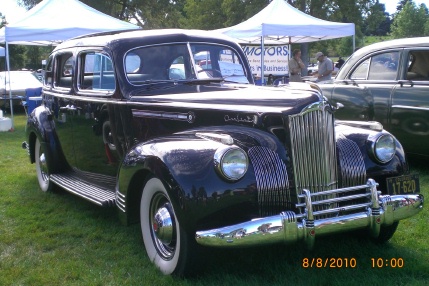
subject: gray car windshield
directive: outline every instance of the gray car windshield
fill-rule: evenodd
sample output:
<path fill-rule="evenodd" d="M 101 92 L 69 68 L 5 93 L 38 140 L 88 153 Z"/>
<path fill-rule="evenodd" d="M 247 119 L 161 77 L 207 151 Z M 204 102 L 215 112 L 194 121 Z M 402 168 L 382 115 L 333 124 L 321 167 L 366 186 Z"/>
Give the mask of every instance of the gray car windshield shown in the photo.
<path fill-rule="evenodd" d="M 204 80 L 206 83 L 208 79 L 221 79 L 226 82 L 249 83 L 241 59 L 235 51 L 225 46 L 210 44 L 202 44 L 183 43 L 179 44 L 159 45 L 141 47 L 137 48 L 130 51 L 125 55 L 124 64 L 126 75 L 129 82 L 134 85 L 156 84 L 156 82 L 163 83 L 167 81 L 172 81 L 176 82 L 194 80 Z"/>

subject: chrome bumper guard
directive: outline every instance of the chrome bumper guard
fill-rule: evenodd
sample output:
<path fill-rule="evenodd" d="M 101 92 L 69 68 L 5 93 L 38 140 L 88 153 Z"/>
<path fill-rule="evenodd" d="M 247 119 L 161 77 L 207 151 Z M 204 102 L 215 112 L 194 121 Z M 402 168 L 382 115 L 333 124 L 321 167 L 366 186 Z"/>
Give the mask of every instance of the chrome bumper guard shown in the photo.
<path fill-rule="evenodd" d="M 311 193 L 305 189 L 300 196 L 304 203 L 296 204 L 298 208 L 303 207 L 303 214 L 297 214 L 291 211 L 286 211 L 274 216 L 261 218 L 238 224 L 215 229 L 196 232 L 196 240 L 200 245 L 218 247 L 241 247 L 277 243 L 292 243 L 303 240 L 309 248 L 313 247 L 316 235 L 326 235 L 353 230 L 367 228 L 373 237 L 379 236 L 381 226 L 388 226 L 400 220 L 413 216 L 422 210 L 424 201 L 424 196 L 419 194 L 401 195 L 382 195 L 377 189 L 377 183 L 371 179 L 364 185 L 316 193 Z M 327 203 L 336 203 L 354 199 L 358 197 L 366 196 L 370 199 L 369 203 L 334 208 L 318 211 L 313 211 L 313 205 Z M 312 203 L 312 198 L 323 195 L 331 195 L 333 194 L 342 194 L 342 196 L 318 201 Z M 314 218 L 331 213 L 341 214 L 340 212 L 358 210 L 354 213 L 319 219 Z M 358 195 L 354 194 L 347 196 L 348 192 L 366 189 L 366 193 Z"/>

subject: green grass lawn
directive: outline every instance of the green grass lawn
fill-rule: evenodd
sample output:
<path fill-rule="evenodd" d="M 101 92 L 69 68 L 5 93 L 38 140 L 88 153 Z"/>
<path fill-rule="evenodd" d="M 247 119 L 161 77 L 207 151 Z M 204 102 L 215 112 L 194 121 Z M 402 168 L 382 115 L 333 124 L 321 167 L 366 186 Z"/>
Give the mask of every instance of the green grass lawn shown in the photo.
<path fill-rule="evenodd" d="M 121 225 L 114 209 L 102 209 L 66 192 L 52 193 L 43 193 L 39 190 L 34 165 L 30 164 L 25 150 L 21 149 L 25 131 L 25 114 L 17 114 L 14 121 L 15 132 L 0 132 L 0 285 L 187 285 L 429 285 L 429 242 L 427 233 L 429 213 L 428 206 L 418 215 L 401 223 L 396 233 L 389 243 L 380 246 L 372 243 L 365 238 L 354 234 L 341 235 L 316 239 L 315 251 L 307 251 L 304 245 L 299 243 L 291 246 L 279 245 L 254 249 L 227 250 L 209 249 L 205 256 L 205 264 L 199 277 L 183 279 L 161 275 L 148 259 L 145 253 L 138 225 L 126 226 Z M 304 259 L 342 258 L 343 267 L 333 268 L 302 267 Z M 422 193 L 429 199 L 429 168 L 417 161 L 412 170 L 420 174 Z M 372 268 L 372 258 L 400 260 L 404 262 L 403 267 Z M 345 267 L 346 259 L 356 262 L 355 267 Z"/>

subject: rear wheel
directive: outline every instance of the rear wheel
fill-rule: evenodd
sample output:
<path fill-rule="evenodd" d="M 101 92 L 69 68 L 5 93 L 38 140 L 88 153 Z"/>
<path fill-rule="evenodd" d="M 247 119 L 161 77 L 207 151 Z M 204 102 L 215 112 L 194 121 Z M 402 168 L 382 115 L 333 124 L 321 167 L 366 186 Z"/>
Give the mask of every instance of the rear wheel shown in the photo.
<path fill-rule="evenodd" d="M 149 258 L 164 274 L 168 275 L 172 274 L 181 276 L 190 272 L 194 256 L 192 252 L 196 248 L 191 246 L 192 242 L 192 237 L 188 235 L 181 226 L 168 194 L 162 182 L 157 178 L 150 178 L 147 182 L 143 190 L 140 206 L 140 214 L 141 228 L 144 244 Z"/>
<path fill-rule="evenodd" d="M 52 191 L 54 190 L 54 184 L 50 181 L 48 168 L 48 164 L 46 160 L 45 151 L 43 147 L 40 143 L 40 141 L 37 137 L 35 144 L 35 158 L 36 172 L 39 185 L 40 189 L 45 192 Z"/>

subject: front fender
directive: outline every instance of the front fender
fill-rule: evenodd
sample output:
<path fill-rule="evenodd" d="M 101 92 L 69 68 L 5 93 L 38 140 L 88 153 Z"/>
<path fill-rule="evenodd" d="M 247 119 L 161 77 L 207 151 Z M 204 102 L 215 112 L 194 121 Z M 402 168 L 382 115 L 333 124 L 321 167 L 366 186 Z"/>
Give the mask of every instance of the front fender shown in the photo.
<path fill-rule="evenodd" d="M 395 140 L 396 146 L 395 154 L 392 160 L 386 163 L 378 163 L 371 155 L 371 138 L 375 137 L 379 134 L 391 134 L 385 130 L 381 129 L 374 130 L 370 128 L 376 126 L 382 126 L 378 123 L 352 122 L 337 122 L 336 127 L 337 140 L 342 136 L 356 143 L 362 156 L 366 172 L 366 178 L 371 178 L 377 181 L 379 188 L 383 194 L 386 194 L 386 178 L 403 175 L 409 173 L 409 167 L 405 155 L 404 149 L 398 140 L 392 135 Z"/>
<path fill-rule="evenodd" d="M 217 149 L 225 146 L 226 144 L 213 139 L 207 134 L 219 134 L 220 128 L 212 127 L 211 128 L 197 129 L 175 134 L 170 136 L 135 145 L 125 157 L 119 172 L 118 197 L 122 199 L 119 205 L 123 218 L 128 224 L 138 219 L 138 205 L 145 180 L 149 175 L 154 175 L 160 178 L 165 184 L 178 216 L 183 216 L 181 220 L 193 225 L 200 224 L 211 215 L 219 217 L 219 213 L 241 212 L 238 209 L 247 209 L 244 213 L 258 216 L 257 194 L 256 181 L 253 167 L 250 163 L 246 175 L 239 180 L 234 182 L 228 181 L 216 172 L 214 164 L 214 155 Z M 276 137 L 265 132 L 249 128 L 235 127 L 228 128 L 224 126 L 221 133 L 234 139 L 233 144 L 240 147 L 246 152 L 253 146 L 263 146 L 277 152 L 285 161 L 286 152 Z M 243 219 L 237 216 L 232 219 Z"/>

